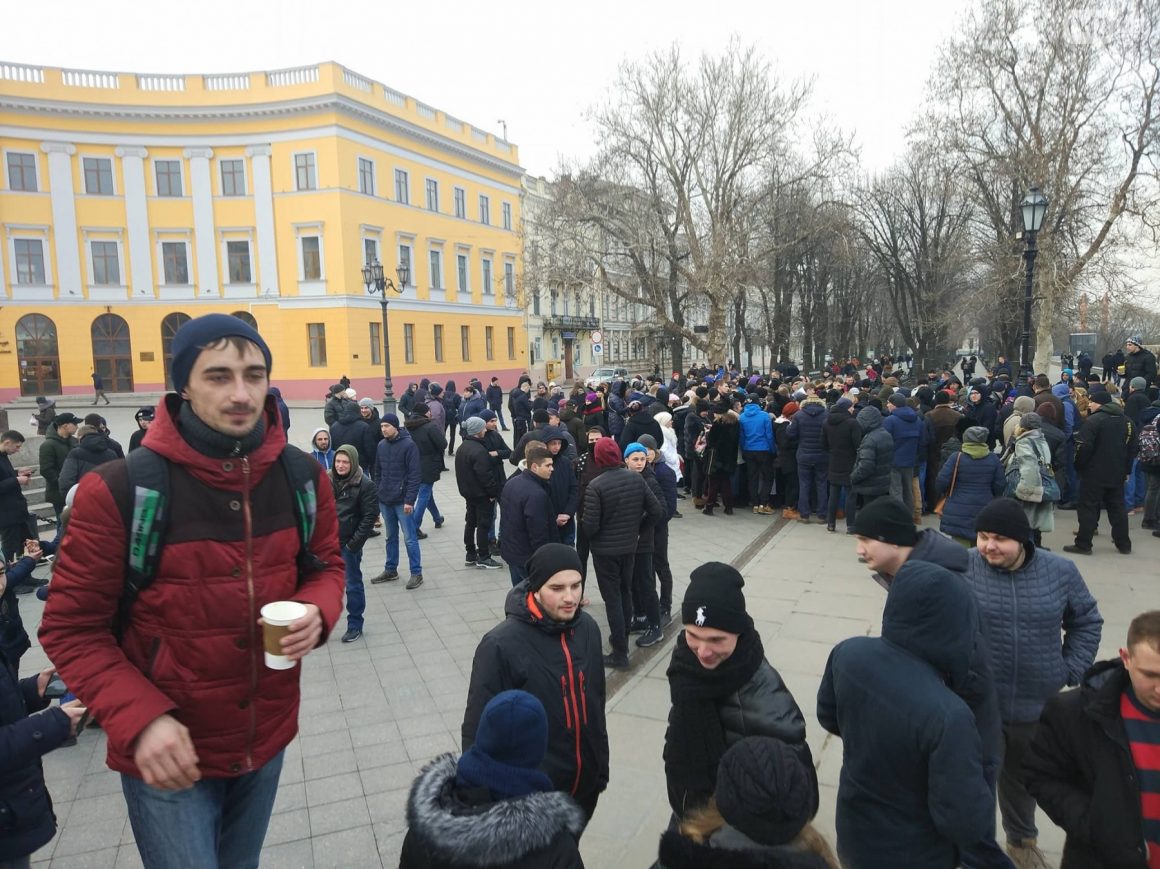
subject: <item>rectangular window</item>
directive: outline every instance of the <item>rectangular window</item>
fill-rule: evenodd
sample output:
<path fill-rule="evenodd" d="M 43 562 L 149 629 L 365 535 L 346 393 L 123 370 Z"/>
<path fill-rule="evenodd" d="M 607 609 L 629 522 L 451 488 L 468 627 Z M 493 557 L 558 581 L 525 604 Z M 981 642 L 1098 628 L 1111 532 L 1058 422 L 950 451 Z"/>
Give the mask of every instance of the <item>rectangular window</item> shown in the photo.
<path fill-rule="evenodd" d="M 308 281 L 320 280 L 322 275 L 321 264 L 320 237 L 316 236 L 301 236 L 300 240 L 302 256 L 302 267 L 303 279 Z"/>
<path fill-rule="evenodd" d="M 508 262 L 504 262 L 504 282 L 505 294 L 511 296 L 514 292 L 514 263 Z"/>
<path fill-rule="evenodd" d="M 412 286 L 416 286 L 416 280 L 412 264 L 411 249 L 410 245 L 404 244 L 399 244 L 399 266 L 405 267 L 407 275 L 407 285 Z"/>
<path fill-rule="evenodd" d="M 13 240 L 16 263 L 16 284 L 31 285 L 43 286 L 46 282 L 43 243 L 41 239 L 24 239 L 18 238 Z"/>
<path fill-rule="evenodd" d="M 296 190 L 317 190 L 317 183 L 315 161 L 315 155 L 311 152 L 294 154 L 296 178 Z"/>
<path fill-rule="evenodd" d="M 364 238 L 364 261 L 367 265 L 378 260 L 378 243 L 376 239 L 370 238 Z"/>
<path fill-rule="evenodd" d="M 373 196 L 375 192 L 375 163 L 369 159 L 359 157 L 358 162 L 359 188 L 361 193 Z"/>
<path fill-rule="evenodd" d="M 470 361 L 470 327 L 465 325 L 461 327 L 461 356 L 463 361 Z"/>
<path fill-rule="evenodd" d="M 539 316 L 541 312 L 541 304 L 539 291 L 537 291 L 532 296 L 533 315 Z"/>
<path fill-rule="evenodd" d="M 404 358 L 406 363 L 413 364 L 415 360 L 414 347 L 414 325 L 408 323 L 404 325 Z"/>
<path fill-rule="evenodd" d="M 443 362 L 443 325 L 434 325 L 434 353 L 436 362 Z"/>
<path fill-rule="evenodd" d="M 371 363 L 374 365 L 382 365 L 382 353 L 383 345 L 381 329 L 381 323 L 372 321 L 369 325 L 371 356 Z"/>
<path fill-rule="evenodd" d="M 35 155 L 30 153 L 17 153 L 9 152 L 7 156 L 7 162 L 9 189 L 15 191 L 36 192 L 38 188 L 36 173 L 36 164 Z"/>
<path fill-rule="evenodd" d="M 534 364 L 536 360 L 542 360 L 543 356 L 542 341 L 542 337 L 536 337 L 534 340 L 534 346 L 533 353 L 534 357 L 532 361 Z M 509 347 L 509 358 L 515 358 L 513 356 Z M 509 334 L 515 331 L 509 328 Z"/>
<path fill-rule="evenodd" d="M 182 197 L 182 187 L 181 164 L 180 160 L 157 160 L 154 164 L 155 168 L 157 197 Z"/>
<path fill-rule="evenodd" d="M 84 157 L 83 165 L 86 193 L 90 195 L 114 195 L 112 162 L 110 158 L 96 158 Z"/>
<path fill-rule="evenodd" d="M 557 291 L 554 289 L 550 289 L 550 316 L 557 316 Z"/>
<path fill-rule="evenodd" d="M 310 367 L 325 367 L 327 363 L 326 346 L 325 323 L 307 323 Z"/>
<path fill-rule="evenodd" d="M 479 222 L 485 225 L 490 225 L 490 206 L 489 197 L 480 194 L 479 199 Z"/>
<path fill-rule="evenodd" d="M 458 283 L 458 292 L 465 293 L 469 292 L 468 275 L 468 256 L 465 254 L 457 254 Z"/>
<path fill-rule="evenodd" d="M 222 196 L 244 196 L 246 192 L 244 164 L 244 159 L 228 159 L 220 161 Z"/>
<path fill-rule="evenodd" d="M 508 356 L 509 360 L 515 360 L 515 327 L 507 327 L 507 334 Z M 540 346 L 540 339 L 536 338 L 537 352 Z"/>
<path fill-rule="evenodd" d="M 485 329 L 485 349 L 486 359 L 490 361 L 494 359 L 494 328 L 488 325 Z"/>
<path fill-rule="evenodd" d="M 511 204 L 505 201 L 502 205 L 502 215 L 503 229 L 510 231 L 512 228 L 512 215 Z"/>
<path fill-rule="evenodd" d="M 493 295 L 492 278 L 492 264 L 491 260 L 487 258 L 482 258 L 482 291 L 484 295 Z"/>
<path fill-rule="evenodd" d="M 437 250 L 432 250 L 429 252 L 430 268 L 430 275 L 431 287 L 434 289 L 442 289 L 441 264 L 441 253 Z"/>
<path fill-rule="evenodd" d="M 460 187 L 454 187 L 454 209 L 455 217 L 462 219 L 466 219 L 466 198 L 465 189 Z"/>
<path fill-rule="evenodd" d="M 247 284 L 252 283 L 250 253 L 250 242 L 245 240 L 227 241 L 227 251 L 229 283 L 234 284 Z"/>
<path fill-rule="evenodd" d="M 434 179 L 428 178 L 426 181 L 426 206 L 429 211 L 439 212 L 438 182 Z"/>
<path fill-rule="evenodd" d="M 92 276 L 93 283 L 97 285 L 120 285 L 120 277 L 118 247 L 116 242 L 108 241 L 94 241 L 90 243 L 93 269 Z"/>
<path fill-rule="evenodd" d="M 164 280 L 166 285 L 190 285 L 188 265 L 188 250 L 185 242 L 162 242 L 162 253 Z"/>
<path fill-rule="evenodd" d="M 395 169 L 394 173 L 395 183 L 395 196 L 397 202 L 404 205 L 409 204 L 409 182 L 407 170 Z"/>

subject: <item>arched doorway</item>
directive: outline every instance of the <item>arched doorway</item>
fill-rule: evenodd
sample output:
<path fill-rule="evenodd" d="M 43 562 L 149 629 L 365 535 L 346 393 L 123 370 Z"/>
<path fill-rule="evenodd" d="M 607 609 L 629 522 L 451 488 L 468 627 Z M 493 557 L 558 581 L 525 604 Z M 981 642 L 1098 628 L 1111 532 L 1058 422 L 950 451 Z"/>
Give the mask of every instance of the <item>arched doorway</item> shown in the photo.
<path fill-rule="evenodd" d="M 16 337 L 21 391 L 21 395 L 59 395 L 61 391 L 60 367 L 57 332 L 54 322 L 43 314 L 27 314 L 16 323 Z"/>
<path fill-rule="evenodd" d="M 231 315 L 241 320 L 251 327 L 257 329 L 257 324 L 256 319 L 248 312 L 244 311 L 235 311 Z"/>
<path fill-rule="evenodd" d="M 171 373 L 172 349 L 173 340 L 178 330 L 192 318 L 183 312 L 176 312 L 165 317 L 161 324 L 161 329 L 164 373 L 166 385 L 169 390 L 173 388 Z"/>
<path fill-rule="evenodd" d="M 104 382 L 105 389 L 110 392 L 134 392 L 130 332 L 127 322 L 118 315 L 108 313 L 98 316 L 93 322 L 91 328 L 93 363 L 95 372 L 100 375 Z"/>

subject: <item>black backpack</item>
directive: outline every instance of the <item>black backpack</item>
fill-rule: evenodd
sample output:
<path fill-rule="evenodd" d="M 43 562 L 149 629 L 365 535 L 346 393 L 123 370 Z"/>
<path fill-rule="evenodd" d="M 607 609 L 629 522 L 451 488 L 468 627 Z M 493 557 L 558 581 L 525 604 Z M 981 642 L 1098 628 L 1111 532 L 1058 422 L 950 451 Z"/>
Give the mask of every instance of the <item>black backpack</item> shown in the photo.
<path fill-rule="evenodd" d="M 169 462 L 153 450 L 143 446 L 128 455 L 125 460 L 128 477 L 128 499 L 122 499 L 114 494 L 127 535 L 126 582 L 118 610 L 116 629 L 118 637 L 136 598 L 153 581 L 168 527 L 169 487 Z M 286 445 L 278 459 L 293 496 L 293 505 L 299 537 L 297 564 L 299 576 L 307 576 L 327 566 L 308 547 L 317 522 L 317 499 L 316 484 L 319 465 L 312 457 L 295 447 Z"/>

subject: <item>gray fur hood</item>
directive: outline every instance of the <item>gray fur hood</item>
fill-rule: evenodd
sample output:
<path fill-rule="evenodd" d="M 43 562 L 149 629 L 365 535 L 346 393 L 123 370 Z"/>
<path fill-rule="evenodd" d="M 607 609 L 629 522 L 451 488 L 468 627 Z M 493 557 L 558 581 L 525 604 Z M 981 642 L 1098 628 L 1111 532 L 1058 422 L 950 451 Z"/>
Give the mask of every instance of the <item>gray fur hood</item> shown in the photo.
<path fill-rule="evenodd" d="M 513 863 L 538 850 L 547 848 L 559 834 L 567 832 L 577 840 L 586 824 L 583 812 L 571 797 L 559 791 L 542 792 L 488 804 L 471 806 L 457 800 L 452 794 L 457 771 L 457 760 L 454 754 L 444 754 L 431 761 L 420 773 L 412 785 L 407 808 L 409 834 L 418 837 L 425 847 L 458 865 L 485 867 Z"/>

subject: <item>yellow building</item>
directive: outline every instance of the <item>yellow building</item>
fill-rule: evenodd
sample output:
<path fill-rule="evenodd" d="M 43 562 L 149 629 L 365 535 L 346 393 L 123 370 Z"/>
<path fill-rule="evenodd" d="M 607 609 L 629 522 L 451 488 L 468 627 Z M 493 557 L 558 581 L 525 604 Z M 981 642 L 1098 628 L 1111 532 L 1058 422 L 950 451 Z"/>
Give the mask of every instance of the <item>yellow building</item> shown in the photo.
<path fill-rule="evenodd" d="M 519 303 L 521 170 L 514 145 L 332 62 L 276 71 L 215 75 L 157 75 L 83 71 L 0 63 L 0 391 L 0 398 L 91 392 L 91 373 L 99 371 L 109 392 L 160 391 L 167 381 L 171 335 L 185 319 L 212 312 L 236 313 L 255 322 L 274 352 L 273 380 L 287 398 L 318 398 L 344 373 L 362 395 L 382 395 L 383 357 L 380 304 L 365 290 L 362 269 L 369 260 L 381 260 L 388 277 L 403 263 L 410 273 L 402 294 L 390 293 L 389 346 L 396 395 L 412 380 L 498 376 L 508 386 L 527 365 L 523 310 Z"/>

